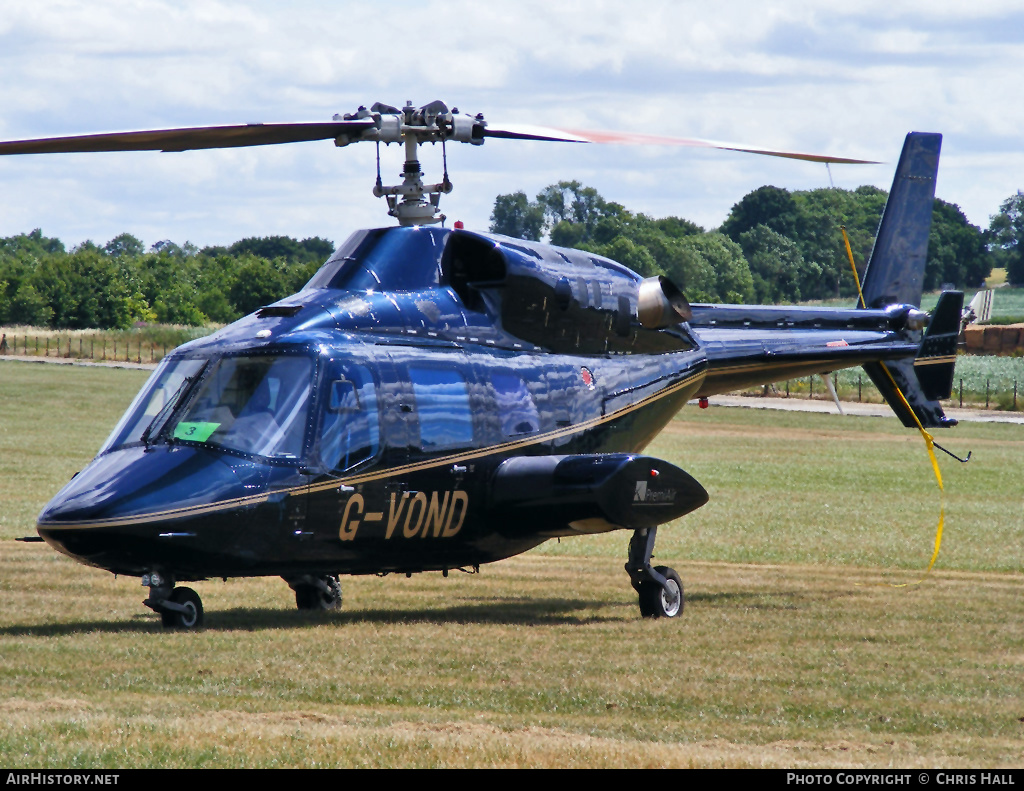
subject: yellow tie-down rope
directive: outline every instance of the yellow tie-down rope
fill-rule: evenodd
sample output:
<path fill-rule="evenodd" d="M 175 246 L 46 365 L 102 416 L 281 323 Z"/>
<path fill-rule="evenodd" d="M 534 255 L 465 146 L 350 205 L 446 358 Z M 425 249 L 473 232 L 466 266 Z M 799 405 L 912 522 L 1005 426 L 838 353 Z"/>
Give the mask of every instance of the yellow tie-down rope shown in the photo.
<path fill-rule="evenodd" d="M 933 553 L 928 566 L 921 578 L 915 582 L 900 584 L 890 584 L 891 587 L 905 587 L 922 583 L 932 569 L 939 554 L 944 524 L 944 515 L 945 503 L 944 488 L 940 470 L 934 450 L 934 439 L 925 429 L 914 411 L 909 404 L 884 362 L 879 362 L 880 366 L 885 372 L 903 405 L 913 417 L 919 431 L 924 439 L 940 493 L 940 513 L 936 533 Z M 859 295 L 861 306 L 866 306 L 850 243 L 844 226 L 840 226 Z"/>

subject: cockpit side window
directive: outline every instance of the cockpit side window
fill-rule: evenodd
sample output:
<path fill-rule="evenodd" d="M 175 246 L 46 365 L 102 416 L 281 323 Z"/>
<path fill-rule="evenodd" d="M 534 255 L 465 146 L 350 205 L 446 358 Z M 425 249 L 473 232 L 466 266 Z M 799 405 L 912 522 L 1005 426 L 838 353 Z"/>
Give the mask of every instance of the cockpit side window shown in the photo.
<path fill-rule="evenodd" d="M 343 471 L 376 456 L 380 447 L 379 423 L 376 386 L 369 370 L 361 365 L 333 362 L 327 369 L 321 389 L 323 402 L 322 417 L 318 440 L 318 453 L 321 461 L 327 470 Z"/>
<path fill-rule="evenodd" d="M 183 395 L 183 391 L 202 369 L 207 361 L 200 359 L 167 358 L 159 365 L 102 447 L 100 452 L 126 445 L 141 442 L 145 433 L 156 421 L 163 411 L 174 407 L 171 401 Z"/>
<path fill-rule="evenodd" d="M 173 426 L 172 439 L 207 443 L 242 452 L 279 459 L 298 459 L 302 457 L 307 424 L 314 363 L 310 357 L 297 355 L 221 357 L 203 379 L 187 410 Z"/>

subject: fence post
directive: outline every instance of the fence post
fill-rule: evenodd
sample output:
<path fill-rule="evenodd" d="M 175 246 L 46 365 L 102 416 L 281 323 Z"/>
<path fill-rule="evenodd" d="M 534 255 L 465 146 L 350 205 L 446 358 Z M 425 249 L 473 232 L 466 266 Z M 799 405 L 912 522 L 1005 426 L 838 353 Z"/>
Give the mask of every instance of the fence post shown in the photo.
<path fill-rule="evenodd" d="M 986 389 L 985 408 L 987 409 L 989 408 L 990 386 L 990 380 L 986 378 Z"/>
<path fill-rule="evenodd" d="M 964 379 L 960 378 L 959 393 L 959 405 L 962 409 L 963 405 L 963 380 Z"/>

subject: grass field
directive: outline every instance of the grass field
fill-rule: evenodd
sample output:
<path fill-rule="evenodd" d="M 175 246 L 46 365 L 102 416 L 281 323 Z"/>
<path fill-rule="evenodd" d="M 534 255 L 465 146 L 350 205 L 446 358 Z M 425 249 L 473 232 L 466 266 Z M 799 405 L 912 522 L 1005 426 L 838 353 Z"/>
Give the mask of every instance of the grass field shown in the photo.
<path fill-rule="evenodd" d="M 975 454 L 967 466 L 941 460 L 947 492 L 945 537 L 935 570 L 919 586 L 890 587 L 919 579 L 931 555 L 940 500 L 920 438 L 889 419 L 731 409 L 685 410 L 649 449 L 695 474 L 712 494 L 709 505 L 659 533 L 658 562 L 674 565 L 687 585 L 687 611 L 674 621 L 642 621 L 624 570 L 627 533 L 550 543 L 524 556 L 482 568 L 482 574 L 344 579 L 345 607 L 333 614 L 298 613 L 288 586 L 274 579 L 197 582 L 207 610 L 207 628 L 193 635 L 163 632 L 137 581 L 80 566 L 44 546 L 11 540 L 33 532 L 35 515 L 49 497 L 92 456 L 145 377 L 145 372 L 0 362 L 0 767 L 563 766 L 994 767 L 1023 766 L 1024 580 L 1024 425 L 964 424 L 943 435 L 946 445 Z"/>

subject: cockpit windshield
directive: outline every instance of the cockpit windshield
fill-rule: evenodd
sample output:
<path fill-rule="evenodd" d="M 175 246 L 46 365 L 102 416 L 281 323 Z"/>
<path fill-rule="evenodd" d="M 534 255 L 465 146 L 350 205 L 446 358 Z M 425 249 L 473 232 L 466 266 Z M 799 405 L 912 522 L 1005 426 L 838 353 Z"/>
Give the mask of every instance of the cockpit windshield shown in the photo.
<path fill-rule="evenodd" d="M 135 443 L 156 443 L 176 440 L 209 444 L 244 453 L 282 459 L 298 459 L 302 457 L 311 398 L 314 361 L 309 355 L 279 355 L 226 356 L 212 361 L 197 359 L 169 360 L 160 365 L 100 452 Z"/>
<path fill-rule="evenodd" d="M 173 439 L 207 443 L 246 453 L 275 458 L 298 459 L 302 454 L 310 401 L 314 360 L 305 356 L 290 355 L 284 356 L 260 355 L 221 358 L 203 378 L 186 411 L 172 420 L 170 435 Z"/>
<path fill-rule="evenodd" d="M 201 371 L 207 361 L 200 359 L 167 358 L 159 365 L 101 448 L 101 453 L 114 448 L 143 441 L 143 435 L 153 427 L 162 414 L 174 408 L 172 401 L 180 400 L 185 390 Z"/>

